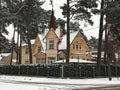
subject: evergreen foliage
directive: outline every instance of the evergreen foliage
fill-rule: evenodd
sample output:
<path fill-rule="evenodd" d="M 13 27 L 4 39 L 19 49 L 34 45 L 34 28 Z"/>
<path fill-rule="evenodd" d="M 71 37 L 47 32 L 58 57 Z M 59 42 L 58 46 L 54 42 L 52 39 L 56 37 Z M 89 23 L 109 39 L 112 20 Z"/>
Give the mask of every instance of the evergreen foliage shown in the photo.
<path fill-rule="evenodd" d="M 64 68 L 63 65 L 59 64 L 46 65 L 42 65 L 38 64 L 39 65 L 11 65 L 13 66 L 8 65 L 0 66 L 0 74 L 9 75 L 15 75 L 30 76 L 51 77 L 58 78 L 69 78 L 67 77 L 72 78 L 91 78 L 104 77 L 108 77 L 108 65 L 101 65 L 100 68 L 100 75 L 97 75 L 97 65 L 95 64 L 64 64 Z M 119 72 L 120 66 L 120 65 L 110 65 L 111 73 L 112 76 L 115 77 L 119 77 L 120 75 L 120 70 Z M 63 77 L 62 76 L 63 74 Z"/>
<path fill-rule="evenodd" d="M 5 38 L 5 35 L 8 35 L 8 31 L 6 30 L 6 26 L 8 26 L 10 22 L 9 15 L 10 17 L 10 14 L 7 7 L 6 6 L 5 0 L 0 0 L 0 52 L 9 52 L 10 51 L 9 44 L 10 46 L 8 39 Z M 8 49 L 8 50 L 7 51 L 7 49 Z"/>
<path fill-rule="evenodd" d="M 94 38 L 96 37 L 91 36 L 91 37 L 88 41 L 88 46 L 89 46 L 91 50 L 96 51 L 98 46 L 98 39 Z"/>
<path fill-rule="evenodd" d="M 96 1 L 98 0 L 70 0 L 70 5 L 71 3 L 70 9 L 70 13 L 71 17 L 70 20 L 73 16 L 74 20 L 78 20 L 87 22 L 92 25 L 93 25 L 93 23 L 91 19 L 92 13 L 93 13 L 93 9 L 96 9 L 97 8 L 97 4 Z M 67 10 L 67 6 L 65 3 L 63 7 L 60 8 L 63 10 L 62 14 L 66 17 Z"/>

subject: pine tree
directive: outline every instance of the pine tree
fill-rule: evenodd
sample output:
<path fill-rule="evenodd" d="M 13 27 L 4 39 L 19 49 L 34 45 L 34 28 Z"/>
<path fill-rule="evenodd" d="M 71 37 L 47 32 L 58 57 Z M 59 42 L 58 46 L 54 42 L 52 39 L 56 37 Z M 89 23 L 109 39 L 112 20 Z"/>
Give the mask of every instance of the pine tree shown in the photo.
<path fill-rule="evenodd" d="M 67 4 L 65 4 L 63 5 L 65 6 L 61 7 L 63 9 L 63 13 L 62 13 L 66 18 L 67 16 L 67 42 L 66 40 L 67 44 L 66 59 L 66 63 L 69 63 L 69 59 L 70 49 L 69 51 L 70 47 L 70 37 L 69 39 L 70 35 L 69 37 L 70 27 L 70 19 L 75 18 L 73 19 L 82 21 L 84 20 L 86 22 L 87 22 L 92 25 L 93 23 L 91 19 L 93 9 L 97 7 L 97 3 L 95 2 L 98 0 L 67 0 Z"/>
<path fill-rule="evenodd" d="M 5 5 L 4 7 L 5 1 L 6 0 L 0 0 L 0 50 L 1 48 L 0 52 L 5 51 L 7 51 L 4 49 L 8 49 L 6 42 L 8 41 L 4 35 L 2 34 L 8 35 L 8 32 L 5 27 L 9 25 L 9 19 L 8 18 L 10 14 L 9 13 L 6 7 Z"/>

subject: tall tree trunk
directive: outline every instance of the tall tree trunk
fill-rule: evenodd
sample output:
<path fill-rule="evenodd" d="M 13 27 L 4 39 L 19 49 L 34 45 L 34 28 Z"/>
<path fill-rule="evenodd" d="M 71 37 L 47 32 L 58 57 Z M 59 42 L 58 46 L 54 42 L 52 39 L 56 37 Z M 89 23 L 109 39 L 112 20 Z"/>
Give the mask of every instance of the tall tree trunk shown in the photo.
<path fill-rule="evenodd" d="M 18 64 L 21 64 L 22 62 L 22 47 L 21 49 L 22 45 L 22 39 L 23 39 L 22 35 L 22 31 L 19 26 L 18 24 L 18 43 L 19 41 L 19 34 L 20 36 L 20 44 L 17 45 L 19 45 L 18 52 L 18 56 L 17 54 L 18 60 Z M 18 16 L 18 21 L 20 17 L 21 19 L 21 17 L 23 13 L 21 9 L 20 11 L 18 10 L 19 11 Z M 21 0 L 19 0 L 20 4 L 21 8 L 22 6 L 23 1 Z"/>
<path fill-rule="evenodd" d="M 2 10 L 1 3 L 2 5 L 1 0 L 0 1 L 0 45 L 2 45 L 2 41 L 1 43 L 2 39 L 2 14 L 1 16 L 2 11 L 1 8 Z M 1 53 L 2 51 L 3 50 L 0 51 Z"/>
<path fill-rule="evenodd" d="M 20 41 L 19 54 L 19 64 L 21 64 L 22 58 L 22 47 L 21 49 L 22 45 L 22 30 L 20 30 Z"/>
<path fill-rule="evenodd" d="M 110 82 L 112 79 L 111 71 L 110 62 L 112 61 L 110 57 L 111 56 L 107 54 L 109 53 L 108 44 L 109 40 L 110 30 L 109 17 L 107 15 L 106 18 L 107 27 L 106 31 L 107 29 L 106 34 L 106 40 L 107 38 L 106 43 L 106 48 L 105 46 L 106 50 L 107 58 L 106 56 L 107 60 L 108 70 L 108 75 Z"/>
<path fill-rule="evenodd" d="M 107 50 L 108 38 L 107 29 L 106 27 L 105 34 L 105 40 L 104 53 L 104 64 L 107 64 Z"/>
<path fill-rule="evenodd" d="M 113 80 L 112 79 L 111 71 L 110 62 L 110 58 L 108 58 L 108 73 L 109 81 Z"/>
<path fill-rule="evenodd" d="M 0 11 L 1 9 L 1 0 L 0 1 Z"/>
<path fill-rule="evenodd" d="M 27 36 L 28 45 L 29 51 L 29 56 L 30 64 L 32 64 L 32 51 L 30 39 L 29 34 Z"/>
<path fill-rule="evenodd" d="M 19 64 L 19 29 L 18 27 L 18 31 L 17 34 L 18 32 L 17 37 L 17 51 L 16 60 L 16 64 Z"/>
<path fill-rule="evenodd" d="M 12 65 L 13 53 L 15 44 L 14 40 L 15 36 L 15 28 L 14 26 L 13 38 L 12 39 L 11 50 L 11 54 L 10 65 Z"/>
<path fill-rule="evenodd" d="M 107 52 L 108 46 L 107 48 L 108 44 L 108 33 L 109 29 L 108 31 L 109 27 L 108 20 L 107 19 L 107 15 L 106 17 L 106 21 L 105 34 L 105 40 L 104 53 L 104 63 L 107 64 Z"/>
<path fill-rule="evenodd" d="M 0 40 L 2 38 L 2 34 L 1 25 L 1 20 L 0 22 Z M 0 20 L 1 18 L 1 0 L 0 1 Z"/>
<path fill-rule="evenodd" d="M 70 8 L 69 3 L 70 5 L 69 0 L 67 0 L 67 42 L 66 40 L 67 44 L 66 57 L 66 63 L 69 63 L 70 51 Z"/>
<path fill-rule="evenodd" d="M 102 42 L 103 28 L 103 20 L 104 16 L 103 11 L 100 16 L 100 22 L 99 33 L 98 46 L 98 50 L 97 61 L 97 65 L 98 69 L 97 72 L 98 70 L 98 75 L 100 75 L 100 66 L 101 58 L 101 54 Z M 102 0 L 101 3 L 101 11 L 104 7 L 104 0 Z"/>
<path fill-rule="evenodd" d="M 28 17 L 26 23 L 27 36 L 28 45 L 29 51 L 29 59 L 31 65 L 32 63 L 32 51 L 30 37 L 30 33 L 29 28 L 30 20 L 30 16 L 31 4 L 31 0 L 26 0 L 26 3 L 28 7 L 28 11 L 27 9 L 26 14 Z"/>

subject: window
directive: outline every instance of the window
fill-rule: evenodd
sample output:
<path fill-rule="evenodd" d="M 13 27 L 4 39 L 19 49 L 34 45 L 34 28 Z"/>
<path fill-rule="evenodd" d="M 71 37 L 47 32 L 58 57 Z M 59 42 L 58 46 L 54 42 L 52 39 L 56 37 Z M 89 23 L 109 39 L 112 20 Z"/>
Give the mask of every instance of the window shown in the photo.
<path fill-rule="evenodd" d="M 73 49 L 75 49 L 75 45 L 73 43 Z"/>
<path fill-rule="evenodd" d="M 43 58 L 37 58 L 36 63 L 39 64 L 45 64 L 45 59 Z"/>
<path fill-rule="evenodd" d="M 42 52 L 41 51 L 41 47 L 39 45 L 38 47 L 38 53 Z"/>
<path fill-rule="evenodd" d="M 79 48 L 81 52 L 81 44 L 79 47 Z"/>
<path fill-rule="evenodd" d="M 54 49 L 54 40 L 50 40 L 49 43 L 49 49 Z"/>
<path fill-rule="evenodd" d="M 25 54 L 28 54 L 29 53 L 29 49 L 27 48 L 26 47 Z"/>
<path fill-rule="evenodd" d="M 55 62 L 55 57 L 48 57 L 48 64 L 53 64 L 51 63 Z"/>
<path fill-rule="evenodd" d="M 78 43 L 76 46 L 76 50 L 78 50 Z"/>

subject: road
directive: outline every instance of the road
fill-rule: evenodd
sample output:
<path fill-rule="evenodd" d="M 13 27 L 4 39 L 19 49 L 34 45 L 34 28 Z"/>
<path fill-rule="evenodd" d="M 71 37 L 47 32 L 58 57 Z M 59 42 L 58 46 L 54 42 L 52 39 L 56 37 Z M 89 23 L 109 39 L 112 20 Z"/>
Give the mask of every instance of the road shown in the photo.
<path fill-rule="evenodd" d="M 100 87 L 88 88 L 82 89 L 77 89 L 80 90 L 120 90 L 120 85 L 112 85 L 114 86 L 110 86 Z"/>
<path fill-rule="evenodd" d="M 38 83 L 34 82 L 27 82 L 19 81 L 5 80 L 1 80 L 0 78 L 0 88 L 3 90 L 120 90 L 120 85 L 112 85 L 114 86 L 109 85 L 97 84 L 98 85 L 91 84 L 87 85 L 89 84 L 58 84 L 52 83 L 53 84 L 49 83 L 45 84 L 47 83 L 42 83 L 36 82 Z"/>

